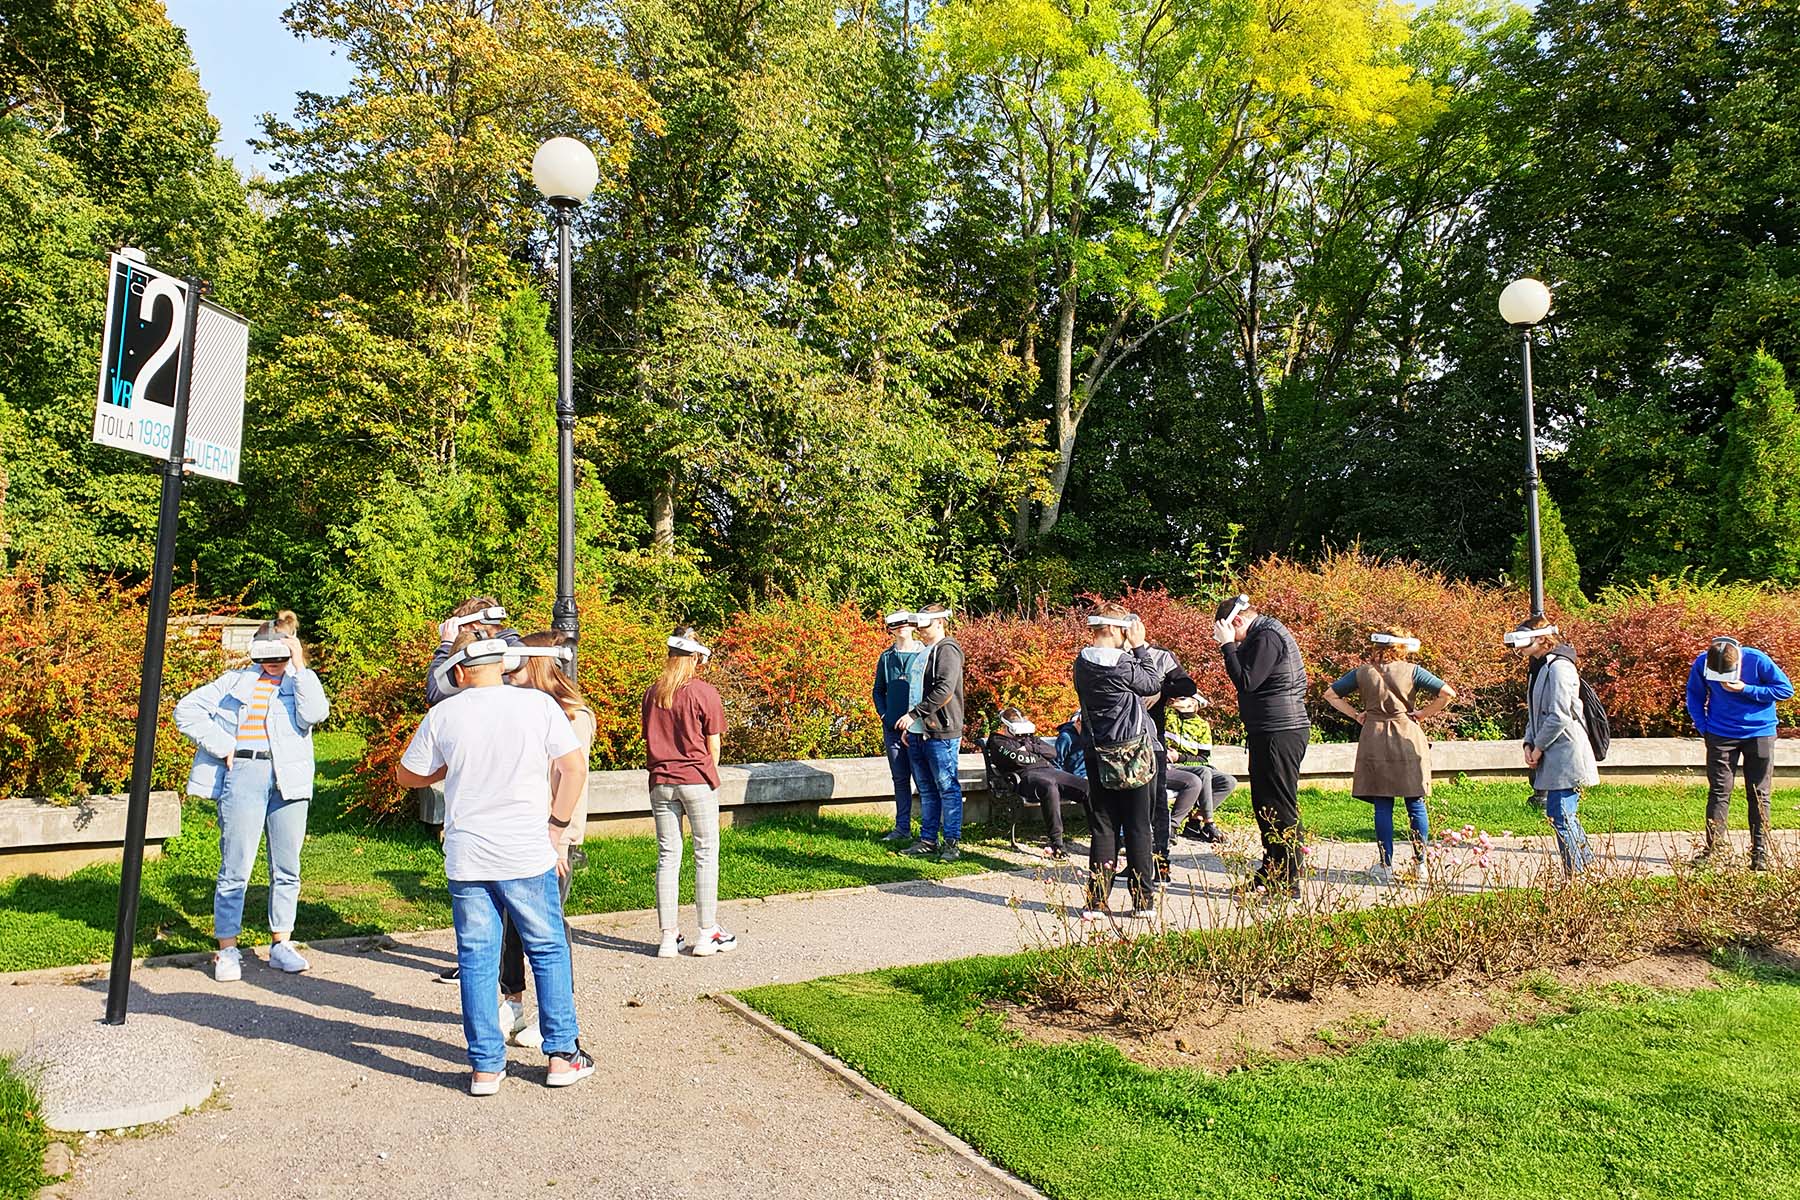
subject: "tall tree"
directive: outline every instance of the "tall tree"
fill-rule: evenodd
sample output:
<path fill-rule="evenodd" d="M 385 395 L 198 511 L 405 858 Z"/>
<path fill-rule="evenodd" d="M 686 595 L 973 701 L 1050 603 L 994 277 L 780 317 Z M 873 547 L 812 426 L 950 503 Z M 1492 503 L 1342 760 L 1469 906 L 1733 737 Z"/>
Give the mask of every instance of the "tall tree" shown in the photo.
<path fill-rule="evenodd" d="M 1800 416 L 1782 364 L 1767 352 L 1759 349 L 1746 360 L 1724 427 L 1725 440 L 1715 485 L 1719 525 L 1712 541 L 1716 565 L 1739 578 L 1792 585 L 1800 581 Z"/>

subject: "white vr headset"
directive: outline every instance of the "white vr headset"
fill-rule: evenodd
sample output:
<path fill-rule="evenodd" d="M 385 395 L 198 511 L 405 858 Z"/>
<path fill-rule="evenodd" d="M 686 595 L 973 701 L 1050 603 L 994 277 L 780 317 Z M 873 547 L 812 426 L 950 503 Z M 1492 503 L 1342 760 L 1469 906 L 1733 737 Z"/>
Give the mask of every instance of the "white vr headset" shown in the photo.
<path fill-rule="evenodd" d="M 948 621 L 952 614 L 954 608 L 947 606 L 941 610 L 914 612 L 910 614 L 913 624 L 919 628 L 923 628 L 936 621 Z"/>
<path fill-rule="evenodd" d="M 1094 614 L 1087 617 L 1086 624 L 1090 627 L 1113 627 L 1123 629 L 1129 629 L 1134 621 L 1138 619 L 1134 613 L 1125 617 L 1116 617 L 1099 614 Z"/>
<path fill-rule="evenodd" d="M 1228 625 L 1235 621 L 1237 617 L 1250 607 L 1250 601 L 1248 596 L 1240 593 L 1234 600 L 1231 608 L 1227 615 L 1223 618 L 1223 622 Z"/>
<path fill-rule="evenodd" d="M 251 660 L 259 663 L 266 662 L 289 661 L 292 656 L 291 648 L 284 640 L 272 638 L 252 640 L 249 650 Z"/>
<path fill-rule="evenodd" d="M 917 615 L 909 611 L 896 611 L 886 614 L 884 624 L 887 628 L 891 629 L 897 626 L 914 624 Z"/>
<path fill-rule="evenodd" d="M 1036 733 L 1035 723 L 1024 717 L 1016 721 L 1002 720 L 1002 725 L 1008 733 L 1017 736 L 1028 736 Z"/>
<path fill-rule="evenodd" d="M 519 669 L 526 658 L 550 658 L 565 662 L 573 662 L 575 655 L 574 648 L 567 645 L 548 647 L 518 646 L 509 646 L 503 661 L 505 671 L 509 674 Z"/>
<path fill-rule="evenodd" d="M 439 669 L 441 677 L 447 678 L 456 666 L 475 667 L 504 663 L 509 656 L 522 652 L 525 648 L 513 646 L 501 638 L 477 640 L 451 655 Z"/>
<path fill-rule="evenodd" d="M 1709 664 L 1703 667 L 1704 678 L 1709 681 L 1724 683 L 1741 683 L 1742 661 L 1741 654 L 1737 665 L 1728 671 L 1715 671 Z M 1735 638 L 1727 636 L 1719 636 L 1710 640 L 1707 656 L 1710 660 L 1712 649 L 1727 645 L 1741 649 L 1741 643 Z"/>
<path fill-rule="evenodd" d="M 671 636 L 666 643 L 669 650 L 680 656 L 698 656 L 703 663 L 709 662 L 712 655 L 712 649 L 693 639 L 677 636 Z"/>
<path fill-rule="evenodd" d="M 450 623 L 455 630 L 460 630 L 470 625 L 480 623 L 501 623 L 509 618 L 504 606 L 492 606 L 464 616 L 452 618 Z"/>
<path fill-rule="evenodd" d="M 1540 638 L 1556 635 L 1559 631 L 1557 626 L 1551 625 L 1540 629 L 1517 629 L 1503 633 L 1503 641 L 1505 645 L 1515 648 L 1521 648 L 1529 645 L 1534 641 Z"/>
<path fill-rule="evenodd" d="M 1402 637 L 1382 632 L 1371 633 L 1371 642 L 1377 644 L 1398 646 L 1410 652 L 1416 652 L 1420 649 L 1421 643 L 1417 637 Z"/>

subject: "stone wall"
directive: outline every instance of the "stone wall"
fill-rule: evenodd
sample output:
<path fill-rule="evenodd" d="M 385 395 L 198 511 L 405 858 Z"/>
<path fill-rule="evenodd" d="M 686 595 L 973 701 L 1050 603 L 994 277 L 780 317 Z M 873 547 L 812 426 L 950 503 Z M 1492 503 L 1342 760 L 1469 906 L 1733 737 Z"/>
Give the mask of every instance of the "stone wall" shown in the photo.
<path fill-rule="evenodd" d="M 63 806 L 25 798 L 0 798 L 0 878 L 33 873 L 60 876 L 96 862 L 119 862 L 122 856 L 127 800 L 122 794 L 91 797 L 83 804 Z M 177 795 L 174 791 L 151 792 L 146 835 L 146 859 L 159 857 L 163 841 L 179 834 L 181 813 Z"/>

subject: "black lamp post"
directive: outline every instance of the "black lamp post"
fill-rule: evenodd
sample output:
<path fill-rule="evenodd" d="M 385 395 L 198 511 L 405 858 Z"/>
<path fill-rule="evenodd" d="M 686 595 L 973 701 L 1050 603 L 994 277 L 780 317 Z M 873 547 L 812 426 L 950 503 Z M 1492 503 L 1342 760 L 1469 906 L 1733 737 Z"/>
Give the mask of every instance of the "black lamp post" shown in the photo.
<path fill-rule="evenodd" d="M 598 181 L 598 165 L 592 152 L 576 138 L 556 137 L 539 146 L 532 163 L 533 183 L 552 205 L 555 214 L 558 246 L 558 396 L 557 403 L 559 490 L 557 589 L 551 625 L 575 647 L 579 639 L 579 618 L 574 593 L 574 442 L 575 410 L 573 395 L 572 335 L 572 267 L 571 224 L 574 213 L 591 194 Z M 576 672 L 572 659 L 563 666 L 572 679 Z"/>
<path fill-rule="evenodd" d="M 1551 305 L 1551 293 L 1541 281 L 1522 277 L 1510 283 L 1499 296 L 1500 315 L 1521 335 L 1523 376 L 1524 432 L 1526 455 L 1525 491 L 1528 527 L 1528 548 L 1532 617 L 1544 616 L 1544 594 L 1539 512 L 1539 479 L 1537 465 L 1531 355 L 1531 330 L 1546 317 Z"/>

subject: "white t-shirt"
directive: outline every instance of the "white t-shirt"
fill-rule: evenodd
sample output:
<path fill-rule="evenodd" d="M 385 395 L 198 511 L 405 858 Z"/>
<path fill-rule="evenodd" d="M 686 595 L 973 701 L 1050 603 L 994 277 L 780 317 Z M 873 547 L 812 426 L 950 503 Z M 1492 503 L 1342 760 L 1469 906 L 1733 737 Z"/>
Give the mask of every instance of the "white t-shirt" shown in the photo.
<path fill-rule="evenodd" d="M 557 859 L 546 832 L 551 800 L 550 761 L 581 747 L 569 720 L 552 696 L 532 688 L 493 686 L 469 688 L 430 707 L 400 761 L 408 770 L 427 776 L 446 766 L 444 847 L 447 878 L 460 881 L 494 881 L 533 877 L 553 868 Z"/>

